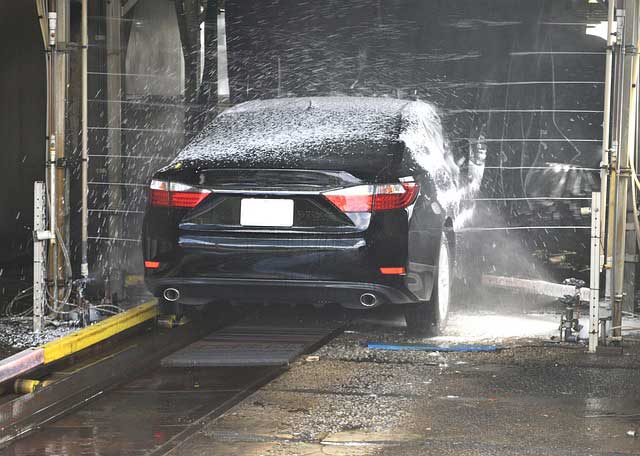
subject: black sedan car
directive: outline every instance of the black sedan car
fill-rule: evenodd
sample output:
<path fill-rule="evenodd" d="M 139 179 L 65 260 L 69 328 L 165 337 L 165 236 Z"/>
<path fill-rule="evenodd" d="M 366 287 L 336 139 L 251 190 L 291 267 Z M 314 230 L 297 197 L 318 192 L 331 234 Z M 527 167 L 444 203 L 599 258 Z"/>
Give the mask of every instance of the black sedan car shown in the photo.
<path fill-rule="evenodd" d="M 174 312 L 186 307 L 226 301 L 248 303 L 294 302 L 315 304 L 338 303 L 349 308 L 366 309 L 384 305 L 403 305 L 408 326 L 417 332 L 436 334 L 446 322 L 449 306 L 456 225 L 465 218 L 463 201 L 478 188 L 478 176 L 482 175 L 484 160 L 475 156 L 456 160 L 449 150 L 437 112 L 429 103 L 381 98 L 337 97 L 311 97 L 253 101 L 237 105 L 221 114 L 168 165 L 153 176 L 143 230 L 143 248 L 146 284 Z"/>

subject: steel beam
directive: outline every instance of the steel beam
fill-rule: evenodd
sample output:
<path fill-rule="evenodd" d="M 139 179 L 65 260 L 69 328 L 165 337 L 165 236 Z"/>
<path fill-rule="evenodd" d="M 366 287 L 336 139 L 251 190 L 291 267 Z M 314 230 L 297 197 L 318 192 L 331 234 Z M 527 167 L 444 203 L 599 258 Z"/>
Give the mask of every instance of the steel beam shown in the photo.
<path fill-rule="evenodd" d="M 109 0 L 106 4 L 106 35 L 107 55 L 106 59 L 107 73 L 107 92 L 109 100 L 120 101 L 122 97 L 122 50 L 121 27 L 122 11 L 120 0 Z M 122 112 L 121 103 L 117 102 L 107 103 L 107 139 L 109 159 L 107 166 L 109 183 L 115 183 L 122 182 L 122 135 L 121 131 L 122 123 Z M 104 273 L 109 279 L 109 283 L 112 291 L 118 295 L 122 288 L 120 269 L 123 263 L 119 241 L 115 240 L 108 244 L 108 264 Z M 123 208 L 123 203 L 122 185 L 108 185 L 108 206 L 112 208 Z M 108 220 L 108 237 L 112 239 L 118 239 L 122 237 L 122 219 L 116 214 L 112 214 Z"/>
<path fill-rule="evenodd" d="M 613 342 L 620 343 L 622 338 L 622 311 L 625 299 L 625 255 L 627 251 L 627 220 L 629 185 L 631 175 L 629 164 L 635 148 L 635 80 L 637 76 L 637 64 L 636 45 L 638 41 L 638 26 L 639 0 L 625 0 L 624 45 L 622 49 L 621 74 L 620 80 L 621 85 L 618 91 L 617 103 L 619 103 L 619 151 L 615 165 L 616 169 L 614 217 L 613 242 L 613 268 L 612 272 L 613 290 L 612 312 Z"/>
<path fill-rule="evenodd" d="M 70 31 L 70 0 L 56 0 L 57 19 L 56 50 L 54 57 L 56 61 L 55 67 L 54 108 L 55 112 L 56 156 L 56 209 L 55 216 L 56 220 L 57 258 L 65 258 L 62 250 L 69 239 L 69 197 L 70 183 L 67 175 L 66 156 L 66 138 L 68 71 L 68 47 Z M 56 272 L 60 286 L 59 293 L 62 294 L 68 279 L 71 273 L 65 261 L 58 261 Z"/>

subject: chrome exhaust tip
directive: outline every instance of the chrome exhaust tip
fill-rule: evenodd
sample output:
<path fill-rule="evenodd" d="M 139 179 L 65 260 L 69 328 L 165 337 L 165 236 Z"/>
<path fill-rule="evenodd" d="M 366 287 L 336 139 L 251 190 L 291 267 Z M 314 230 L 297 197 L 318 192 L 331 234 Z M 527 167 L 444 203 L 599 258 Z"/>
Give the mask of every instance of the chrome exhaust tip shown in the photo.
<path fill-rule="evenodd" d="M 374 294 L 370 293 L 365 293 L 360 296 L 360 302 L 362 306 L 367 307 L 372 307 L 376 305 L 378 301 L 377 297 Z"/>
<path fill-rule="evenodd" d="M 164 299 L 165 299 L 170 302 L 174 302 L 178 300 L 180 297 L 180 293 L 177 289 L 173 288 L 168 288 L 164 290 L 163 295 Z"/>

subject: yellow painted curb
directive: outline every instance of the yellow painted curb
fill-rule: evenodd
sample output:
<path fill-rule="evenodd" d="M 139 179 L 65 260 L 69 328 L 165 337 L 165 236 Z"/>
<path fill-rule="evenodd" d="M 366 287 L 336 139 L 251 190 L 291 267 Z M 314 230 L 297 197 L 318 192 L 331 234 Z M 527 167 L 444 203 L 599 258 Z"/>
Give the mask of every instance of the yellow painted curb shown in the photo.
<path fill-rule="evenodd" d="M 105 340 L 117 334 L 153 318 L 157 316 L 158 312 L 156 300 L 154 299 L 117 315 L 108 318 L 98 323 L 52 341 L 41 346 L 44 352 L 44 364 L 50 363 L 78 352 L 90 346 Z"/>
<path fill-rule="evenodd" d="M 125 278 L 125 286 L 128 286 L 139 285 L 144 283 L 144 276 L 142 275 L 127 275 Z"/>

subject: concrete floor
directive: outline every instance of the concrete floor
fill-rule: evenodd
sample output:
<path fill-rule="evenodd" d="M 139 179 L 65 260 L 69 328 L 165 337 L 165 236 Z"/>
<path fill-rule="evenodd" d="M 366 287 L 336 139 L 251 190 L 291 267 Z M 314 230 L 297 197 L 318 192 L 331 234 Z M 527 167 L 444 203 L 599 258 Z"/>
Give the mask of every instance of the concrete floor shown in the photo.
<path fill-rule="evenodd" d="M 393 313 L 380 313 L 354 323 L 348 331 L 317 352 L 318 360 L 301 359 L 286 373 L 220 417 L 212 420 L 173 450 L 176 455 L 544 455 L 640 454 L 640 439 L 626 435 L 640 426 L 640 347 L 630 341 L 623 356 L 594 356 L 574 347 L 545 346 L 544 341 L 557 332 L 558 314 L 533 310 L 505 309 L 498 315 L 494 309 L 475 313 L 464 312 L 454 315 L 446 335 L 438 339 L 418 340 L 403 335 L 401 318 Z M 388 352 L 368 350 L 363 343 L 381 341 L 442 343 L 464 341 L 497 342 L 508 348 L 496 353 L 456 353 Z"/>
<path fill-rule="evenodd" d="M 558 332 L 559 316 L 557 304 L 497 295 L 494 299 L 477 299 L 473 306 L 460 306 L 452 316 L 445 335 L 430 339 L 417 339 L 406 334 L 402 315 L 395 309 L 381 309 L 365 314 L 346 314 L 335 309 L 280 308 L 286 317 L 334 320 L 352 319 L 345 332 L 314 353 L 297 361 L 285 373 L 221 415 L 214 411 L 253 378 L 251 369 L 218 370 L 208 373 L 185 370 L 157 371 L 124 386 L 4 450 L 9 455 L 123 454 L 222 455 L 566 455 L 613 455 L 640 454 L 640 439 L 627 434 L 640 428 L 640 345 L 631 339 L 638 336 L 630 332 L 623 356 L 587 355 L 581 346 L 548 343 Z M 396 352 L 367 349 L 367 342 L 446 344 L 498 344 L 505 349 L 492 353 Z M 276 309 L 266 307 L 249 318 L 278 318 Z M 175 393 L 188 394 L 188 400 L 175 400 Z M 625 325 L 639 327 L 640 323 L 628 320 Z M 142 396 L 141 385 L 151 391 Z"/>

